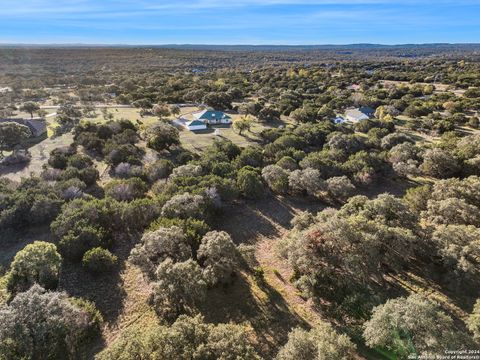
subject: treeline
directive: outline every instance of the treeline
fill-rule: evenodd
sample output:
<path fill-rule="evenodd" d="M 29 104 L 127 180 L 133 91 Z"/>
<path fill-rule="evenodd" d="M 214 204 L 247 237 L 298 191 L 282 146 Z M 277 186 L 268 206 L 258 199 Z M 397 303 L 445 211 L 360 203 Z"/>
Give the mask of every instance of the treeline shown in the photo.
<path fill-rule="evenodd" d="M 53 243 L 36 242 L 19 251 L 4 277 L 4 311 L 19 329 L 42 325 L 29 335 L 33 342 L 27 343 L 8 327 L 0 331 L 0 352 L 30 359 L 43 351 L 39 344 L 49 345 L 53 357 L 65 351 L 72 354 L 89 342 L 102 320 L 92 305 L 73 299 L 56 290 L 63 263 L 77 264 L 95 276 L 108 276 L 118 270 L 118 255 L 113 250 L 119 239 L 128 235 L 135 244 L 127 260 L 140 268 L 151 285 L 151 305 L 165 325 L 152 330 L 151 336 L 132 332 L 101 355 L 108 359 L 123 353 L 126 358 L 158 351 L 165 359 L 187 349 L 180 345 L 175 351 L 165 347 L 166 338 L 154 335 L 183 327 L 182 322 L 191 323 L 206 335 L 197 346 L 215 359 L 234 343 L 245 358 L 257 358 L 257 353 L 244 338 L 245 328 L 234 326 L 225 329 L 207 324 L 197 315 L 214 287 L 231 285 L 241 268 L 261 278 L 259 270 L 249 265 L 243 248 L 234 244 L 229 234 L 215 230 L 215 218 L 222 213 L 223 205 L 241 199 L 259 199 L 272 194 L 315 198 L 340 209 L 327 209 L 316 215 L 306 213 L 294 219 L 294 230 L 282 244 L 281 250 L 295 270 L 293 281 L 306 297 L 332 301 L 335 313 L 365 327 L 349 335 L 362 338 L 373 347 L 384 347 L 402 356 L 414 348 L 421 351 L 438 351 L 446 334 L 459 334 L 449 340 L 448 345 L 470 344 L 466 329 L 453 324 L 450 318 L 426 300 L 414 297 L 388 302 L 395 291 L 384 276 L 407 271 L 415 259 L 434 264 L 437 272 L 446 276 L 448 286 L 469 288 L 477 282 L 476 243 L 480 203 L 477 198 L 480 170 L 477 159 L 479 154 L 478 135 L 461 136 L 447 132 L 435 146 L 419 146 L 407 135 L 397 131 L 390 120 L 377 120 L 358 123 L 355 133 L 351 127 L 334 125 L 329 121 L 306 123 L 286 129 L 268 129 L 261 133 L 262 147 L 241 148 L 228 141 L 216 141 L 199 155 L 181 149 L 178 130 L 166 122 L 141 130 L 131 122 L 123 120 L 103 124 L 81 123 L 74 127 L 74 145 L 52 151 L 47 165 L 40 177 L 30 177 L 17 184 L 1 180 L 0 221 L 3 241 L 33 226 L 49 226 L 54 239 Z M 298 341 L 308 342 L 311 351 L 331 358 L 347 356 L 355 349 L 349 339 L 327 326 L 308 332 L 298 329 L 291 333 L 285 348 L 279 352 L 278 359 L 294 359 L 299 353 Z M 387 178 L 421 175 L 444 180 L 410 190 L 403 200 L 387 194 L 371 200 L 354 194 Z M 393 328 L 383 314 L 389 306 L 396 306 L 400 320 L 404 311 L 417 311 L 423 320 L 437 324 L 437 332 L 425 334 L 414 324 L 401 320 L 405 327 Z M 20 299 L 58 297 L 60 314 L 39 321 L 25 317 L 32 309 Z M 111 181 L 101 185 L 94 160 L 108 163 Z M 415 334 L 415 340 L 408 336 L 391 343 L 389 337 L 379 338 L 378 331 L 384 327 L 393 334 Z M 68 319 L 86 306 L 86 323 L 78 324 Z M 145 163 L 143 141 L 156 155 L 156 159 Z M 478 325 L 473 315 L 468 327 L 476 333 Z M 182 342 L 185 335 L 175 330 L 173 341 Z M 218 332 L 226 332 L 225 341 L 217 345 Z M 51 303 L 40 303 L 42 311 L 49 314 Z M 135 341 L 147 342 L 136 350 L 130 345 Z M 80 343 L 65 342 L 68 336 L 76 336 Z M 78 331 L 91 335 L 77 336 Z"/>
<path fill-rule="evenodd" d="M 52 48 L 0 48 L 0 82 L 5 85 L 30 89 L 67 85 L 71 86 L 89 83 L 100 85 L 111 84 L 116 77 L 126 75 L 130 76 L 144 74 L 193 72 L 199 76 L 203 73 L 225 69 L 239 69 L 245 72 L 253 69 L 273 67 L 310 66 L 326 66 L 352 64 L 358 67 L 366 66 L 371 69 L 387 66 L 394 66 L 401 70 L 395 77 L 414 77 L 418 79 L 421 75 L 415 71 L 418 66 L 434 62 L 439 65 L 439 69 L 461 60 L 478 63 L 478 56 L 475 52 L 477 45 L 459 47 L 409 47 L 375 48 L 317 49 L 285 51 L 227 51 L 155 48 L 114 48 L 90 48 L 74 47 Z M 448 78 L 448 73 L 439 72 L 442 76 Z M 456 67 L 451 67 L 454 76 L 457 71 Z M 429 76 L 437 75 L 433 69 Z"/>

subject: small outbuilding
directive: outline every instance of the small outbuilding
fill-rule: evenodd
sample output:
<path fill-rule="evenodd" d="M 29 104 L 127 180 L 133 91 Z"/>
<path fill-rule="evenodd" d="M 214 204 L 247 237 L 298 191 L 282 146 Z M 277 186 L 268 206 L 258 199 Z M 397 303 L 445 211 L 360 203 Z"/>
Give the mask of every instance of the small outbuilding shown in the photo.
<path fill-rule="evenodd" d="M 28 119 L 25 121 L 27 126 L 29 127 L 32 132 L 33 137 L 38 137 L 42 136 L 47 133 L 47 127 L 46 120 L 43 118 L 35 118 L 31 119 Z"/>
<path fill-rule="evenodd" d="M 45 135 L 47 132 L 47 127 L 46 120 L 43 118 L 31 118 L 27 119 L 21 118 L 1 118 L 0 123 L 10 122 L 14 122 L 23 125 L 27 126 L 30 130 L 32 134 L 32 137 L 39 137 Z"/>

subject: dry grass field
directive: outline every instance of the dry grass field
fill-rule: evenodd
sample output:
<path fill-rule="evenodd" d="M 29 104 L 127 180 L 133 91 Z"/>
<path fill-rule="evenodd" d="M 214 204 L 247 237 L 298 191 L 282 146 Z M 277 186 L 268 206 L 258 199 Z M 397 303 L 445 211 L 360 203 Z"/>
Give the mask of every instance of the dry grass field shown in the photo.
<path fill-rule="evenodd" d="M 13 166 L 5 168 L 0 168 L 0 175 L 15 181 L 19 181 L 23 177 L 27 177 L 31 174 L 35 174 L 37 175 L 41 173 L 43 169 L 43 165 L 47 163 L 50 152 L 56 148 L 70 145 L 73 141 L 73 134 L 69 133 L 55 137 L 48 137 L 28 148 L 32 158 L 30 162 L 23 166 Z"/>
<path fill-rule="evenodd" d="M 154 116 L 148 116 L 140 117 L 140 110 L 136 108 L 130 108 L 114 107 L 107 110 L 108 113 L 113 115 L 113 120 L 117 120 L 124 119 L 129 120 L 135 123 L 142 123 L 147 125 L 155 123 L 158 119 Z M 102 113 L 98 108 L 95 112 L 95 117 L 84 119 L 86 121 L 90 121 L 100 123 L 108 121 L 104 117 Z"/>
<path fill-rule="evenodd" d="M 191 151 L 197 152 L 202 150 L 209 146 L 216 138 L 227 139 L 242 147 L 256 144 L 260 141 L 259 134 L 262 130 L 269 127 L 259 123 L 253 119 L 252 126 L 250 131 L 246 131 L 240 135 L 232 126 L 224 125 L 213 126 L 206 130 L 193 132 L 189 130 L 177 123 L 174 123 L 180 132 L 180 138 L 182 146 Z M 113 115 L 114 120 L 127 119 L 141 126 L 142 127 L 152 125 L 159 121 L 157 117 L 151 116 L 140 117 L 140 110 L 135 108 L 112 108 L 107 111 Z M 189 120 L 193 119 L 192 114 L 202 110 L 198 107 L 182 107 L 179 117 Z M 100 110 L 97 109 L 95 118 L 86 119 L 86 121 L 104 122 L 106 121 Z M 284 118 L 282 122 L 271 126 L 274 127 L 291 123 L 290 119 Z M 230 114 L 234 122 L 242 118 L 244 115 Z M 171 116 L 166 119 L 174 122 L 175 118 Z M 215 135 L 215 129 L 218 129 L 219 135 Z"/>
<path fill-rule="evenodd" d="M 253 262 L 265 272 L 263 278 L 259 278 L 246 266 L 242 267 L 232 285 L 225 287 L 210 289 L 208 299 L 200 309 L 207 322 L 216 323 L 232 322 L 243 325 L 247 329 L 253 343 L 261 355 L 268 359 L 272 358 L 280 345 L 284 343 L 290 330 L 297 326 L 309 328 L 320 322 L 329 320 L 312 302 L 302 297 L 290 281 L 292 270 L 286 261 L 277 254 L 276 243 L 289 232 L 291 219 L 300 212 L 306 210 L 316 212 L 323 209 L 324 205 L 306 198 L 294 199 L 287 197 L 269 197 L 257 202 L 241 201 L 225 208 L 223 214 L 217 219 L 216 228 L 229 232 L 236 243 L 253 245 Z M 104 343 L 97 344 L 96 350 L 114 341 L 120 334 L 130 330 L 148 327 L 157 321 L 154 313 L 148 305 L 148 286 L 137 267 L 128 264 L 122 254 L 127 254 L 130 248 L 130 242 L 122 241 L 120 247 L 116 252 L 122 259 L 118 275 L 113 279 L 89 279 L 88 286 L 79 283 L 80 277 L 70 278 L 74 271 L 68 271 L 62 285 L 80 296 L 94 300 L 97 306 L 105 315 L 106 323 L 103 329 Z M 385 360 L 389 357 L 376 352 L 368 351 L 360 346 L 361 359 Z M 122 289 L 110 297 L 106 296 L 113 289 Z"/>
<path fill-rule="evenodd" d="M 270 127 L 286 126 L 291 123 L 291 119 L 285 118 L 280 122 L 268 126 L 257 122 L 253 119 L 250 131 L 244 131 L 241 136 L 231 125 L 222 125 L 214 126 L 206 130 L 193 132 L 178 124 L 174 123 L 175 117 L 167 118 L 179 129 L 181 144 L 185 149 L 195 152 L 200 152 L 210 145 L 216 139 L 227 139 L 241 147 L 258 144 L 260 141 L 259 133 L 263 130 Z M 29 164 L 25 166 L 16 166 L 0 169 L 0 175 L 4 176 L 12 180 L 17 181 L 32 174 L 40 174 L 48 159 L 49 153 L 56 148 L 70 145 L 73 141 L 73 136 L 71 132 L 60 136 L 54 136 L 54 130 L 58 125 L 55 120 L 56 116 L 47 116 L 47 123 L 48 132 L 45 138 L 31 144 L 29 148 L 32 158 Z M 109 108 L 108 112 L 113 114 L 113 120 L 127 119 L 137 124 L 141 127 L 149 126 L 159 122 L 158 118 L 151 116 L 140 117 L 140 110 L 135 108 L 116 107 L 114 108 Z M 193 118 L 191 114 L 201 110 L 199 107 L 183 107 L 179 116 L 189 119 Z M 96 109 L 96 117 L 83 119 L 82 121 L 91 121 L 101 123 L 107 121 L 99 109 Z M 230 114 L 234 122 L 240 119 L 244 116 L 236 114 Z M 97 164 L 98 170 L 102 173 L 105 167 L 104 164 Z M 48 109 L 48 114 L 55 114 L 56 109 Z M 30 115 L 23 113 L 18 113 L 17 116 L 26 117 Z M 215 129 L 219 129 L 219 135 L 215 135 Z"/>

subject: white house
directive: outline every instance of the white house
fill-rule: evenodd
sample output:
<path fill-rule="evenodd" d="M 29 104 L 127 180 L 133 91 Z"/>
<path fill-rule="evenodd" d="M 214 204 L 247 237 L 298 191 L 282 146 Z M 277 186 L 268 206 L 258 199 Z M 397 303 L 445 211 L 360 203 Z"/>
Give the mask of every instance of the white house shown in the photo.
<path fill-rule="evenodd" d="M 370 119 L 370 117 L 364 113 L 357 109 L 350 109 L 345 112 L 345 119 L 348 121 L 353 122 L 357 122 Z"/>

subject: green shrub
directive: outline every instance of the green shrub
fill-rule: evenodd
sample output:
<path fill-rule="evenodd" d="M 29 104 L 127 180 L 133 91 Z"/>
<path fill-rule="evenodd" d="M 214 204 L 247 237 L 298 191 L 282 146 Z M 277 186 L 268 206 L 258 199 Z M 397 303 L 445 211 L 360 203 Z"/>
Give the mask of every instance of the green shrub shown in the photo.
<path fill-rule="evenodd" d="M 100 312 L 96 307 L 94 303 L 85 299 L 76 297 L 74 298 L 68 298 L 69 302 L 75 307 L 79 309 L 87 315 L 89 319 L 88 325 L 77 337 L 77 341 L 82 344 L 85 344 L 94 339 L 101 333 L 101 326 L 104 320 Z"/>
<path fill-rule="evenodd" d="M 83 351 L 92 347 L 90 341 L 99 333 L 101 318 L 92 304 L 80 299 L 71 299 L 63 292 L 50 292 L 45 290 L 36 283 L 29 290 L 16 295 L 8 305 L 4 305 L 0 314 L 0 322 L 2 326 L 0 333 L 0 358 L 5 359 L 77 359 L 84 358 Z"/>
<path fill-rule="evenodd" d="M 93 162 L 92 160 L 89 156 L 81 154 L 75 154 L 70 157 L 67 162 L 68 166 L 68 167 L 72 167 L 76 168 L 80 170 L 93 166 Z"/>
<path fill-rule="evenodd" d="M 258 199 L 264 196 L 265 192 L 261 177 L 253 168 L 249 167 L 245 167 L 239 170 L 237 178 L 237 185 L 239 190 L 243 196 L 249 199 Z"/>
<path fill-rule="evenodd" d="M 117 262 L 118 258 L 109 251 L 100 247 L 96 247 L 89 250 L 84 254 L 82 261 L 83 266 L 91 273 L 98 274 L 106 272 L 110 270 L 114 267 Z"/>
<path fill-rule="evenodd" d="M 257 267 L 253 268 L 253 274 L 257 282 L 261 283 L 265 281 L 264 275 L 265 277 L 265 272 L 263 268 L 260 266 L 255 266 Z"/>
<path fill-rule="evenodd" d="M 62 259 L 54 244 L 40 241 L 36 241 L 28 245 L 17 253 L 10 267 L 10 271 L 7 276 L 7 286 L 9 290 L 14 293 L 25 291 L 35 283 L 49 289 L 56 288 L 58 281 Z"/>
<path fill-rule="evenodd" d="M 60 239 L 58 246 L 61 253 L 64 257 L 70 260 L 76 261 L 80 260 L 87 251 L 95 247 L 101 247 L 107 245 L 105 232 L 102 229 L 84 224 L 83 220 L 78 226 L 76 226 Z"/>
<path fill-rule="evenodd" d="M 134 177 L 129 179 L 123 180 L 114 180 L 105 185 L 105 192 L 106 196 L 113 198 L 118 201 L 131 201 L 143 197 L 145 193 L 148 189 L 146 183 L 139 178 Z"/>
<path fill-rule="evenodd" d="M 163 217 L 160 217 L 150 225 L 149 230 L 153 232 L 161 228 L 169 228 L 175 226 L 177 226 L 182 229 L 187 239 L 190 244 L 198 246 L 202 237 L 211 230 L 208 224 L 207 224 L 202 220 L 198 220 L 193 218 L 183 219 L 175 218 L 171 219 Z"/>

